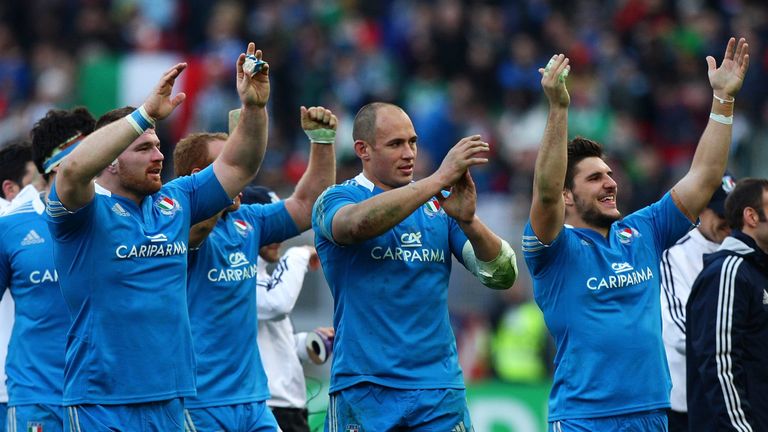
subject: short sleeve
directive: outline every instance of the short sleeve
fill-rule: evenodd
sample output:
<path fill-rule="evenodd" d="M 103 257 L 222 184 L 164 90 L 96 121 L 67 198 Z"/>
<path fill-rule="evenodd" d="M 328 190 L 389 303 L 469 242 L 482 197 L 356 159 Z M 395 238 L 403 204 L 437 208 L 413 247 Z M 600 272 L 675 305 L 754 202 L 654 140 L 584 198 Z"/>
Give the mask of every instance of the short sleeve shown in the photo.
<path fill-rule="evenodd" d="M 189 198 L 191 219 L 193 225 L 211 217 L 231 204 L 232 200 L 228 195 L 215 175 L 212 164 L 203 170 L 189 176 L 180 177 L 170 182 L 167 187 L 176 188 L 185 192 Z"/>
<path fill-rule="evenodd" d="M 284 241 L 285 240 L 294 237 L 300 233 L 295 223 L 287 210 L 283 201 L 269 204 L 254 204 L 241 206 L 241 214 L 248 218 L 250 223 L 259 230 L 259 241 L 261 246 Z"/>
<path fill-rule="evenodd" d="M 55 182 L 53 182 L 46 204 L 46 208 L 44 217 L 51 231 L 51 235 L 58 241 L 67 241 L 71 234 L 75 233 L 90 226 L 90 221 L 93 216 L 99 197 L 97 192 L 90 202 L 81 208 L 75 211 L 68 210 L 60 200 L 57 194 Z"/>
<path fill-rule="evenodd" d="M 335 244 L 332 227 L 333 219 L 338 210 L 347 205 L 355 204 L 365 198 L 361 193 L 357 193 L 351 186 L 337 185 L 326 189 L 316 201 L 313 207 L 312 221 L 316 234 L 325 239 Z"/>
<path fill-rule="evenodd" d="M 548 268 L 549 264 L 558 259 L 569 234 L 568 228 L 563 228 L 554 240 L 549 244 L 545 244 L 540 241 L 533 230 L 529 220 L 525 226 L 522 241 L 522 249 L 524 258 L 532 277 L 537 278 L 542 277 Z"/>

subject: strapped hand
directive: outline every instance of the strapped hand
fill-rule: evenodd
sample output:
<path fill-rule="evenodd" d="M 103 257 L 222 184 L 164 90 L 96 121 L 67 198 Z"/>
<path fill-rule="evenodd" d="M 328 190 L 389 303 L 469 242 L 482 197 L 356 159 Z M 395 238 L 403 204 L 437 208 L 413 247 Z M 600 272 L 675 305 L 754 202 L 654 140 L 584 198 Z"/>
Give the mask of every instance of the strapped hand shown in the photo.
<path fill-rule="evenodd" d="M 549 101 L 550 105 L 557 105 L 563 107 L 569 106 L 570 102 L 570 97 L 566 87 L 566 80 L 570 71 L 569 59 L 562 54 L 559 54 L 552 57 L 545 68 L 541 68 L 537 71 L 542 75 L 541 84 L 546 96 Z"/>
<path fill-rule="evenodd" d="M 301 127 L 307 135 L 311 142 L 322 144 L 332 144 L 335 140 L 336 130 L 338 121 L 336 117 L 330 110 L 321 106 L 308 108 L 301 106 Z"/>
<path fill-rule="evenodd" d="M 244 107 L 256 107 L 261 108 L 265 107 L 269 98 L 270 91 L 269 74 L 269 63 L 263 63 L 259 71 L 252 74 L 244 72 L 243 66 L 246 60 L 246 56 L 254 56 L 258 61 L 262 60 L 262 50 L 255 50 L 255 44 L 252 42 L 248 44 L 247 53 L 242 53 L 238 58 L 236 66 L 237 70 L 237 90 Z"/>

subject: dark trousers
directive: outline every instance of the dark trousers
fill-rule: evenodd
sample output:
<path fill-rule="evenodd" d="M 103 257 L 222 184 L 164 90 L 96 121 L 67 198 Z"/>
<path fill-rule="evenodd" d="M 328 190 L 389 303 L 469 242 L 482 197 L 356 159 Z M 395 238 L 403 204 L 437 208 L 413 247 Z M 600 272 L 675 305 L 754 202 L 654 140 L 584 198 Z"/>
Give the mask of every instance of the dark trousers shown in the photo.
<path fill-rule="evenodd" d="M 671 410 L 667 410 L 668 418 L 668 432 L 688 432 L 688 417 L 687 413 L 679 412 Z"/>
<path fill-rule="evenodd" d="M 308 413 L 307 409 L 291 408 L 270 407 L 276 419 L 279 426 L 283 432 L 310 432 L 308 424 Z"/>

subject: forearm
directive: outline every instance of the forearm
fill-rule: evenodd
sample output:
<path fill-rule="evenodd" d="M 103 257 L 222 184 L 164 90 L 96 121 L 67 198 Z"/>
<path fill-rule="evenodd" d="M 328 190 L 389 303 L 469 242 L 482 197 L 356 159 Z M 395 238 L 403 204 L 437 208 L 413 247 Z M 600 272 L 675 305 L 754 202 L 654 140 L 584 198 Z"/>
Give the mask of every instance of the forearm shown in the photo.
<path fill-rule="evenodd" d="M 335 183 L 336 173 L 334 145 L 311 143 L 309 165 L 299 181 L 293 194 L 286 201 L 286 207 L 294 222 L 301 232 L 311 227 L 311 217 L 312 207 L 320 194 L 327 188 Z"/>
<path fill-rule="evenodd" d="M 558 201 L 562 198 L 567 166 L 567 125 L 568 113 L 566 107 L 550 106 L 547 122 L 536 161 L 534 175 L 534 194 L 539 201 L 548 202 Z"/>
<path fill-rule="evenodd" d="M 494 260 L 499 254 L 501 250 L 501 239 L 496 235 L 476 216 L 470 223 L 459 222 L 460 227 L 467 237 L 473 248 L 475 255 L 479 260 L 488 262 Z"/>
<path fill-rule="evenodd" d="M 256 175 L 263 159 L 266 150 L 268 131 L 268 116 L 266 108 L 261 108 L 253 106 L 244 106 L 241 111 L 239 121 L 229 137 L 221 153 L 214 163 L 214 172 L 225 190 L 230 197 L 236 196 Z"/>
<path fill-rule="evenodd" d="M 732 137 L 732 125 L 722 123 L 710 118 L 697 146 L 689 171 L 674 188 L 686 210 L 696 217 L 707 204 L 712 194 L 720 184 L 726 168 Z M 713 98 L 712 113 L 717 116 L 733 117 L 733 104 L 723 104 Z"/>
<path fill-rule="evenodd" d="M 341 208 L 334 217 L 333 224 L 333 234 L 335 241 L 341 244 L 352 244 L 361 242 L 380 235 L 394 227 L 431 198 L 438 194 L 446 185 L 434 174 L 421 180 L 377 195 L 363 202 Z"/>

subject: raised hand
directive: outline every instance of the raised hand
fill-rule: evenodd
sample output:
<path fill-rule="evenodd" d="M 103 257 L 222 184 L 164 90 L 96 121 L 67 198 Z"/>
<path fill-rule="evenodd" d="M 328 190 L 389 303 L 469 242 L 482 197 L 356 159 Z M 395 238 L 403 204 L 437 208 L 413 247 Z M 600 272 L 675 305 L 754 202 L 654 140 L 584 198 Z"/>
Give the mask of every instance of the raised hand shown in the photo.
<path fill-rule="evenodd" d="M 473 135 L 462 139 L 455 145 L 451 149 L 446 155 L 436 173 L 444 187 L 448 187 L 460 180 L 470 166 L 478 165 L 487 163 L 488 159 L 483 157 L 479 157 L 479 153 L 485 152 L 489 151 L 489 144 L 483 141 L 480 135 Z"/>
<path fill-rule="evenodd" d="M 269 64 L 265 62 L 258 71 L 252 74 L 245 72 L 243 68 L 246 59 L 246 55 L 254 55 L 258 60 L 262 60 L 262 50 L 255 50 L 255 44 L 252 42 L 248 44 L 246 53 L 241 53 L 238 58 L 236 66 L 237 70 L 237 90 L 244 107 L 256 107 L 261 108 L 265 107 L 269 98 L 270 91 L 269 74 Z"/>
<path fill-rule="evenodd" d="M 175 109 L 179 105 L 183 102 L 186 97 L 185 93 L 181 92 L 177 94 L 171 99 L 172 90 L 176 79 L 187 66 L 187 63 L 178 63 L 165 72 L 163 76 L 143 104 L 144 108 L 149 116 L 156 120 L 162 120 L 171 114 Z"/>
<path fill-rule="evenodd" d="M 303 106 L 301 108 L 301 126 L 303 130 L 331 129 L 335 131 L 338 123 L 337 118 L 332 112 L 332 111 L 321 106 L 307 108 Z"/>
<path fill-rule="evenodd" d="M 539 68 L 539 73 L 542 74 L 541 84 L 545 94 L 550 104 L 563 107 L 568 107 L 570 103 L 570 97 L 565 84 L 568 75 L 570 71 L 569 59 L 562 54 L 559 54 L 552 57 L 545 68 Z"/>
<path fill-rule="evenodd" d="M 737 44 L 736 39 L 732 37 L 728 41 L 723 60 L 719 68 L 717 67 L 715 58 L 711 56 L 707 56 L 708 72 L 710 83 L 716 96 L 731 99 L 737 94 L 741 87 L 749 64 L 748 44 L 744 38 L 739 39 Z"/>
<path fill-rule="evenodd" d="M 460 222 L 469 223 L 474 219 L 476 208 L 477 196 L 474 182 L 470 174 L 469 170 L 465 170 L 464 174 L 453 186 L 450 194 L 447 198 L 443 197 L 441 193 L 436 196 L 446 214 L 451 217 Z"/>

